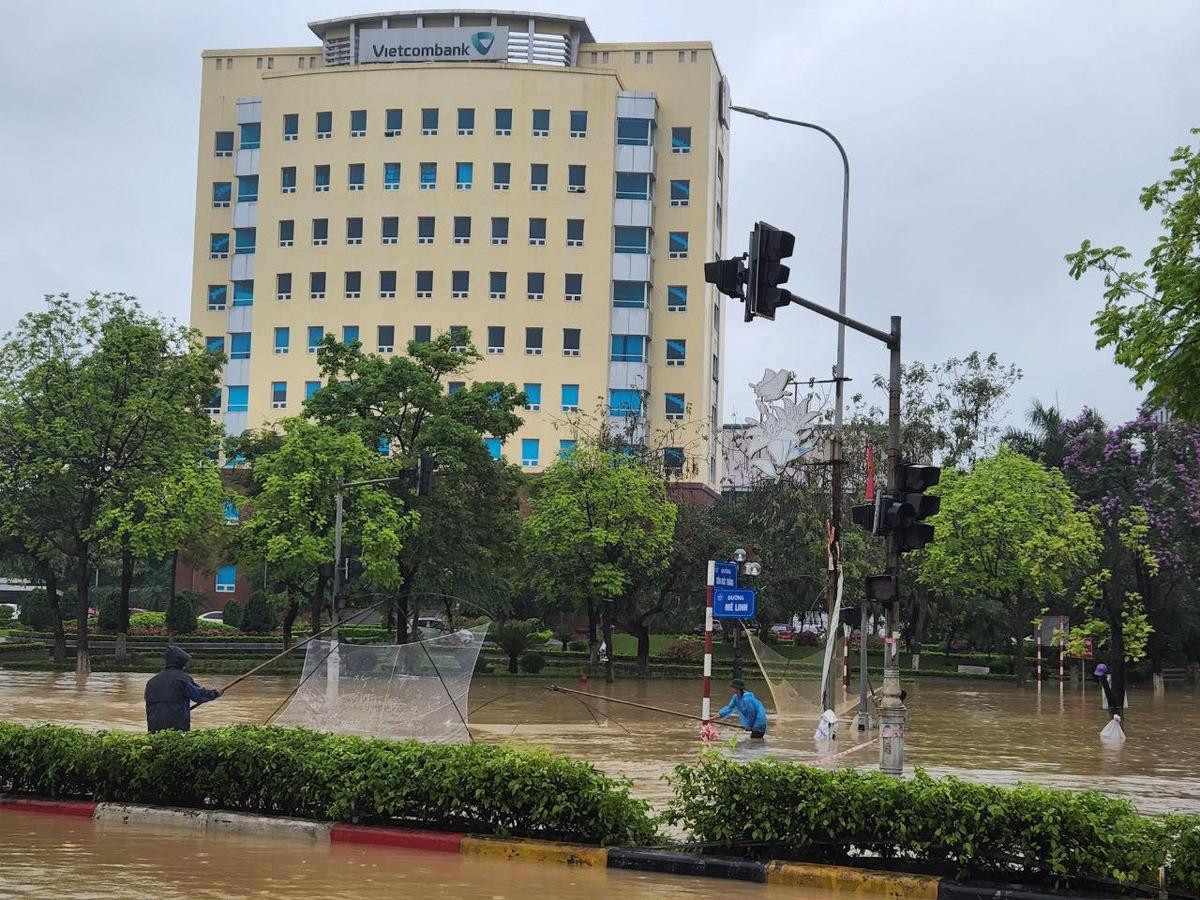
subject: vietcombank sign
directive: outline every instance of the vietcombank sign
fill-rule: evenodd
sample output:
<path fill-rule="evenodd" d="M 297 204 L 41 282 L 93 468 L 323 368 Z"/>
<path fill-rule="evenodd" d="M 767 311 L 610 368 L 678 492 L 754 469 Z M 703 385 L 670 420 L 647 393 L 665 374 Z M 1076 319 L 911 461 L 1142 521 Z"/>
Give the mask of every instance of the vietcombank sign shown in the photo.
<path fill-rule="evenodd" d="M 508 55 L 508 28 L 496 26 L 481 29 L 467 28 L 421 28 L 361 29 L 358 33 L 358 51 L 357 60 L 358 64 L 413 62 L 448 60 L 464 61 L 506 60 Z"/>

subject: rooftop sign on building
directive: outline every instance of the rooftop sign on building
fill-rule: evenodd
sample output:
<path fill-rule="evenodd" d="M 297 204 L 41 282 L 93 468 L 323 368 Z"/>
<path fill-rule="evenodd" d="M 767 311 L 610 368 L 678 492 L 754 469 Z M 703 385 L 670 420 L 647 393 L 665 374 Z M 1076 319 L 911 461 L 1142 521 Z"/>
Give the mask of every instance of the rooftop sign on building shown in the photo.
<path fill-rule="evenodd" d="M 466 27 L 359 29 L 357 62 L 361 64 L 439 61 L 505 61 L 508 57 L 508 28 L 503 26 L 490 26 L 482 29 Z"/>

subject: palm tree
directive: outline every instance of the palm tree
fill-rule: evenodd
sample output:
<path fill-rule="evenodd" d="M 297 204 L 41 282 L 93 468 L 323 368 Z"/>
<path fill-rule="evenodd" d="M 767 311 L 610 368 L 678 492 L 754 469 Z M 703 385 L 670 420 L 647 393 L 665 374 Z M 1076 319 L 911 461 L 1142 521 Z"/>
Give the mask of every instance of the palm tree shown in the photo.
<path fill-rule="evenodd" d="M 1003 436 L 1002 441 L 1017 452 L 1052 468 L 1060 468 L 1068 451 L 1068 443 L 1063 428 L 1064 421 L 1057 405 L 1047 406 L 1035 398 L 1026 416 L 1030 427 L 1028 431 L 1009 427 Z"/>

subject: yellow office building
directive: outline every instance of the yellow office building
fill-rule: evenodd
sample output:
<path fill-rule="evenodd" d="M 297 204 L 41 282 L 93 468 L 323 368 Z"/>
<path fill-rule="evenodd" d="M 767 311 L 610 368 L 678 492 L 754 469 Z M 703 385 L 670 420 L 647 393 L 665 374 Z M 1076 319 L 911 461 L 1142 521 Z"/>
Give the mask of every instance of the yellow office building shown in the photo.
<path fill-rule="evenodd" d="M 722 251 L 728 168 L 727 88 L 709 42 L 598 44 L 583 19 L 499 11 L 384 13 L 310 23 L 317 46 L 204 51 L 191 322 L 228 355 L 221 396 L 212 406 L 231 434 L 301 412 L 304 397 L 320 385 L 314 346 L 327 334 L 361 342 L 366 352 L 402 353 L 408 341 L 466 328 L 484 357 L 471 375 L 514 382 L 530 397 L 520 431 L 492 452 L 535 472 L 553 461 L 571 438 L 562 425 L 570 410 L 607 406 L 613 425 L 681 436 L 665 455 L 707 489 L 719 485 L 715 424 L 721 408 L 722 301 L 703 278 L 703 265 Z"/>

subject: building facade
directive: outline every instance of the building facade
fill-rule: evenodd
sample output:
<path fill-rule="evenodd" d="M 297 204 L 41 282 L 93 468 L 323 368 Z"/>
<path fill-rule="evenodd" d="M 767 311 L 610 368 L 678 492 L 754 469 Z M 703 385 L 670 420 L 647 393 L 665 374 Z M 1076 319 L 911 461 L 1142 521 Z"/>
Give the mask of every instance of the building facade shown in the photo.
<path fill-rule="evenodd" d="M 582 19 L 507 12 L 438 12 L 383 14 L 314 22 L 315 46 L 204 51 L 191 323 L 228 356 L 221 393 L 210 406 L 232 435 L 301 412 L 303 400 L 320 386 L 315 347 L 327 335 L 361 343 L 365 352 L 392 354 L 442 333 L 466 334 L 483 355 L 470 377 L 513 382 L 528 395 L 523 427 L 503 444 L 488 440 L 491 451 L 534 473 L 553 462 L 574 438 L 564 424 L 576 410 L 609 418 L 609 427 L 680 436 L 662 450 L 669 466 L 687 473 L 682 480 L 710 492 L 718 488 L 723 301 L 703 279 L 703 263 L 722 254 L 728 189 L 728 90 L 709 42 L 598 44 Z"/>

